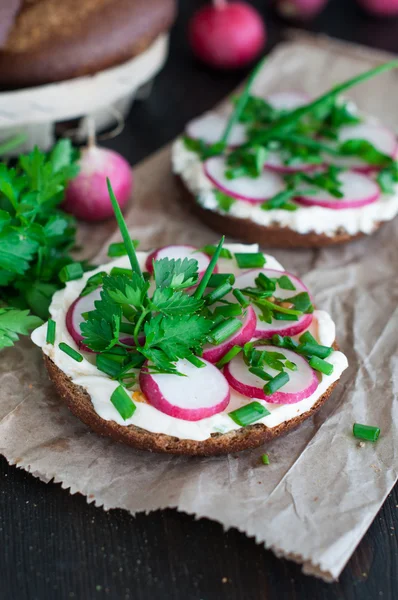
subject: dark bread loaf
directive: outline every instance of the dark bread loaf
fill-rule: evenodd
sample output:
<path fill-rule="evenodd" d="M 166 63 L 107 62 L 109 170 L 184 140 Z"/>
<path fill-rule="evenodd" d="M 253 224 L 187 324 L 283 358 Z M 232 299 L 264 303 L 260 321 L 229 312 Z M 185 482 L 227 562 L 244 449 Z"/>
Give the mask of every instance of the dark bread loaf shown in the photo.
<path fill-rule="evenodd" d="M 256 424 L 223 434 L 218 433 L 203 441 L 198 441 L 173 437 L 169 435 L 153 433 L 133 425 L 122 426 L 113 421 L 108 421 L 101 418 L 94 409 L 89 394 L 81 387 L 74 384 L 70 378 L 52 362 L 50 358 L 44 355 L 45 365 L 59 395 L 69 408 L 72 413 L 97 433 L 110 437 L 117 441 L 139 449 L 155 452 L 183 455 L 211 456 L 232 453 L 257 447 L 290 431 L 312 416 L 327 401 L 337 382 L 333 383 L 310 410 L 297 417 L 272 428 L 267 427 L 262 424 Z"/>
<path fill-rule="evenodd" d="M 160 33 L 167 31 L 175 18 L 176 0 L 25 0 L 12 26 L 7 26 L 8 34 L 1 44 L 0 59 L 0 87 L 23 87 L 64 80 L 97 72 L 122 63 L 144 51 Z"/>

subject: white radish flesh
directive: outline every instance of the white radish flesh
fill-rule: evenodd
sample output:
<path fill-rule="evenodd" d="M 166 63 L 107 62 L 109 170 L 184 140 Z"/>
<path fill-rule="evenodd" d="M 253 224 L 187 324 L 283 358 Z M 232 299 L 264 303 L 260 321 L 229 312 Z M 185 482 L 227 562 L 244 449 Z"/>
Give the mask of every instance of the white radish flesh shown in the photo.
<path fill-rule="evenodd" d="M 251 340 L 254 334 L 256 327 L 257 316 L 252 306 L 249 306 L 242 317 L 236 317 L 242 321 L 242 327 L 234 334 L 222 343 L 218 345 L 213 345 L 209 344 L 205 345 L 203 353 L 203 358 L 213 363 L 217 363 L 233 346 L 237 345 L 242 346 L 247 342 Z"/>
<path fill-rule="evenodd" d="M 302 161 L 296 161 L 290 165 L 285 165 L 282 159 L 282 156 L 280 152 L 272 150 L 268 152 L 265 163 L 265 167 L 277 173 L 286 174 L 298 172 L 308 172 L 313 170 L 320 165 L 316 165 Z"/>
<path fill-rule="evenodd" d="M 205 364 L 204 368 L 198 368 L 186 360 L 178 360 L 175 366 L 184 376 L 180 376 L 172 374 L 151 374 L 147 372 L 148 364 L 141 370 L 139 380 L 141 389 L 150 404 L 162 412 L 170 416 L 187 421 L 198 421 L 224 411 L 230 401 L 230 391 L 228 383 L 222 372 L 212 364 L 202 359 Z"/>
<path fill-rule="evenodd" d="M 84 296 L 81 296 L 75 300 L 69 308 L 66 315 L 66 326 L 69 333 L 75 342 L 80 347 L 82 347 L 83 336 L 82 335 L 80 326 L 85 320 L 82 315 L 95 309 L 95 301 L 102 299 L 100 295 L 102 288 L 99 288 Z"/>
<path fill-rule="evenodd" d="M 310 96 L 304 92 L 296 91 L 282 91 L 280 92 L 276 92 L 271 94 L 266 97 L 267 102 L 274 108 L 278 110 L 282 110 L 289 111 L 294 110 L 306 104 L 310 101 Z"/>
<path fill-rule="evenodd" d="M 225 174 L 228 168 L 224 157 L 218 156 L 208 159 L 204 164 L 204 171 L 209 180 L 220 190 L 231 197 L 255 204 L 266 201 L 285 189 L 285 185 L 283 179 L 276 173 L 269 171 L 264 171 L 256 178 L 245 176 L 234 179 L 228 179 Z"/>
<path fill-rule="evenodd" d="M 336 210 L 342 209 L 357 208 L 376 202 L 380 197 L 381 193 L 378 184 L 365 174 L 350 171 L 339 173 L 338 178 L 341 185 L 342 198 L 336 198 L 324 190 L 314 188 L 314 194 L 299 196 L 295 200 L 302 204 L 310 206 L 319 206 Z"/>
<path fill-rule="evenodd" d="M 350 140 L 363 140 L 367 141 L 374 146 L 376 150 L 394 159 L 398 157 L 398 145 L 396 135 L 385 126 L 374 123 L 367 123 L 365 122 L 349 126 L 342 127 L 339 131 L 339 143 L 342 144 Z M 325 161 L 332 164 L 366 173 L 376 168 L 358 157 L 353 156 L 341 157 L 333 157 L 329 155 L 325 157 Z"/>
<path fill-rule="evenodd" d="M 206 114 L 188 123 L 186 130 L 187 135 L 191 138 L 203 140 L 206 144 L 213 144 L 217 142 L 222 138 L 228 122 L 228 118 L 214 113 L 206 113 Z M 244 144 L 247 140 L 245 125 L 237 123 L 233 127 L 228 138 L 228 146 L 235 147 Z"/>
<path fill-rule="evenodd" d="M 184 260 L 185 258 L 197 260 L 198 264 L 199 276 L 203 275 L 209 264 L 211 259 L 209 256 L 202 252 L 197 251 L 196 247 L 185 245 L 171 245 L 157 249 L 148 255 L 146 262 L 146 270 L 151 273 L 153 273 L 153 260 L 160 260 L 165 258 L 178 260 L 179 259 Z"/>
<path fill-rule="evenodd" d="M 298 321 L 292 321 L 272 319 L 272 323 L 268 323 L 260 319 L 262 312 L 258 307 L 253 306 L 257 316 L 257 324 L 253 336 L 257 339 L 266 339 L 271 338 L 275 333 L 284 336 L 290 336 L 299 334 L 309 327 L 313 319 L 313 314 L 304 314 L 298 317 Z M 275 297 L 288 300 L 291 297 L 303 292 L 308 292 L 307 288 L 298 278 L 287 272 L 278 271 L 271 269 L 254 269 L 248 271 L 237 277 L 234 286 L 236 288 L 255 287 L 255 279 L 262 273 L 270 278 L 278 278 L 285 275 L 290 279 L 296 289 L 294 290 L 287 290 L 280 288 L 278 284 L 274 293 Z M 228 300 L 232 300 L 232 298 L 227 297 Z"/>
<path fill-rule="evenodd" d="M 228 382 L 233 389 L 247 397 L 261 399 L 274 404 L 291 404 L 296 403 L 307 398 L 314 393 L 318 386 L 319 382 L 318 378 L 315 372 L 304 358 L 292 351 L 268 346 L 257 346 L 258 350 L 276 351 L 284 355 L 286 359 L 298 366 L 296 371 L 285 369 L 289 376 L 289 381 L 278 390 L 269 396 L 264 392 L 263 387 L 267 382 L 250 372 L 248 367 L 244 361 L 242 354 L 238 355 L 229 363 L 225 366 L 224 371 L 225 376 Z M 264 370 L 272 377 L 276 376 L 281 372 L 265 365 Z"/>

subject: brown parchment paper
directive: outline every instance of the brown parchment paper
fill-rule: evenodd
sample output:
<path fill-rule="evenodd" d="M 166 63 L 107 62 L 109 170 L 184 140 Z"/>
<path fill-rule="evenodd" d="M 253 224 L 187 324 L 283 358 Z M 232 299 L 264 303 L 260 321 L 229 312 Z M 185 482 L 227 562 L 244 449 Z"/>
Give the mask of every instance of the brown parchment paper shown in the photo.
<path fill-rule="evenodd" d="M 225 528 L 236 527 L 281 555 L 302 563 L 304 572 L 317 575 L 328 581 L 338 577 L 396 480 L 398 463 L 398 368 L 397 341 L 398 321 L 397 246 L 398 218 L 371 237 L 349 245 L 323 250 L 274 251 L 286 269 L 302 275 L 315 296 L 317 305 L 331 313 L 337 324 L 338 341 L 351 363 L 330 400 L 317 415 L 294 432 L 259 449 L 222 458 L 192 458 L 155 455 L 136 451 L 95 435 L 68 412 L 54 392 L 43 367 L 40 351 L 26 339 L 0 356 L 0 451 L 10 461 L 46 481 L 54 480 L 73 493 L 80 492 L 97 505 L 108 509 L 118 507 L 134 513 L 168 507 L 221 522 Z M 179 192 L 170 172 L 170 148 L 164 148 L 135 169 L 136 191 L 127 219 L 133 237 L 141 240 L 142 249 L 169 243 L 203 244 L 217 237 L 177 202 Z M 257 92 L 299 88 L 315 93 L 388 57 L 379 53 L 320 38 L 303 38 L 279 46 L 270 58 L 257 83 Z M 383 118 L 389 125 L 398 127 L 398 75 L 394 71 L 352 92 L 361 107 Z M 379 425 L 383 433 L 377 443 L 360 448 L 350 432 L 354 421 Z M 97 252 L 107 229 L 83 228 L 80 236 L 86 240 L 86 253 Z M 264 450 L 269 454 L 271 464 L 264 468 L 259 459 Z M 103 249 L 97 259 L 106 257 Z"/>

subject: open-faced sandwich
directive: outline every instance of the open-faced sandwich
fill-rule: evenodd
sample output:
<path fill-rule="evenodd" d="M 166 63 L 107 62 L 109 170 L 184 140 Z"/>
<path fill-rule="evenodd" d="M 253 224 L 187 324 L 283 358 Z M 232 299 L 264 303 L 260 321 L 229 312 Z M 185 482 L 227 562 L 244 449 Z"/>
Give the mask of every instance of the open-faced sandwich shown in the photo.
<path fill-rule="evenodd" d="M 149 253 L 136 252 L 114 198 L 112 199 L 125 242 L 110 246 L 110 256 L 119 258 L 76 279 L 74 266 L 66 267 L 67 286 L 55 294 L 50 309 L 51 319 L 33 332 L 32 339 L 43 350 L 46 366 L 58 392 L 74 414 L 96 431 L 135 447 L 152 451 L 194 455 L 222 454 L 255 447 L 290 430 L 312 415 L 327 399 L 347 365 L 347 359 L 335 345 L 335 326 L 329 314 L 314 307 L 311 295 L 301 280 L 289 273 L 272 257 L 258 252 L 258 246 L 230 245 L 207 246 L 199 249 L 187 246 L 168 246 Z"/>
<path fill-rule="evenodd" d="M 287 247 L 316 247 L 345 242 L 376 231 L 381 224 L 394 218 L 398 212 L 398 146 L 396 134 L 374 119 L 359 112 L 354 104 L 340 96 L 342 92 L 384 71 L 398 66 L 398 61 L 391 61 L 341 84 L 316 99 L 298 91 L 283 91 L 264 97 L 252 95 L 250 90 L 257 71 L 253 72 L 243 92 L 234 102 L 232 110 L 228 115 L 210 112 L 188 124 L 185 133 L 173 146 L 173 169 L 185 188 L 184 197 L 203 220 L 216 230 L 248 242 L 259 242 L 266 246 Z"/>

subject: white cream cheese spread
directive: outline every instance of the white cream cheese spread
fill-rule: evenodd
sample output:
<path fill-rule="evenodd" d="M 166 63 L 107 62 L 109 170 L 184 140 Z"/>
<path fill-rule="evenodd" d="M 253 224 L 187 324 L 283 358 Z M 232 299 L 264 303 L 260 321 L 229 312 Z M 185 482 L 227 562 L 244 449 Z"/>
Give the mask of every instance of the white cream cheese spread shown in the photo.
<path fill-rule="evenodd" d="M 278 225 L 282 227 L 287 227 L 301 234 L 312 232 L 323 234 L 333 237 L 337 232 L 343 230 L 352 236 L 359 233 L 370 234 L 375 230 L 380 222 L 392 220 L 398 213 L 398 184 L 393 195 L 382 194 L 378 200 L 373 203 L 362 207 L 337 210 L 320 206 L 300 206 L 296 211 L 278 210 L 264 210 L 258 205 L 241 200 L 234 200 L 227 213 L 219 207 L 214 190 L 214 185 L 204 172 L 203 163 L 195 152 L 190 151 L 185 145 L 183 139 L 178 139 L 173 146 L 172 154 L 173 172 L 180 177 L 187 188 L 195 197 L 197 202 L 205 209 L 222 214 L 227 214 L 238 219 L 248 219 L 262 226 Z"/>
<path fill-rule="evenodd" d="M 202 441 L 210 437 L 212 433 L 224 433 L 241 428 L 228 416 L 229 412 L 253 401 L 231 389 L 230 403 L 225 411 L 199 421 L 187 421 L 167 415 L 147 403 L 136 401 L 136 409 L 131 418 L 124 420 L 110 401 L 110 397 L 119 384 L 97 369 L 94 363 L 95 355 L 80 350 L 68 332 L 65 319 L 68 309 L 82 291 L 88 278 L 100 271 L 109 271 L 115 266 L 129 268 L 128 257 L 122 257 L 86 274 L 79 280 L 68 282 L 64 289 L 55 293 L 50 308 L 51 318 L 56 322 L 56 337 L 54 345 L 46 343 L 47 324 L 42 325 L 32 333 L 32 340 L 75 384 L 84 388 L 90 396 L 94 409 L 103 420 L 111 420 L 123 426 L 134 425 L 154 433 L 163 433 L 182 439 Z M 269 427 L 275 427 L 308 411 L 334 382 L 339 378 L 348 365 L 347 359 L 343 353 L 335 350 L 327 359 L 334 367 L 333 373 L 328 376 L 318 372 L 319 384 L 315 392 L 307 398 L 294 404 L 273 404 L 258 400 L 261 404 L 267 408 L 270 414 L 257 421 Z M 315 310 L 313 320 L 309 330 L 320 344 L 330 346 L 335 340 L 335 325 L 328 313 L 321 310 Z M 218 263 L 219 272 L 239 274 L 241 271 L 234 260 L 220 259 Z M 82 353 L 83 357 L 82 362 L 77 362 L 58 348 L 61 341 Z M 258 252 L 258 245 L 231 244 L 224 246 L 234 252 Z M 283 267 L 273 257 L 266 255 L 266 268 L 283 271 Z M 137 257 L 143 269 L 148 253 L 138 252 Z M 140 391 L 138 384 L 134 392 Z"/>

